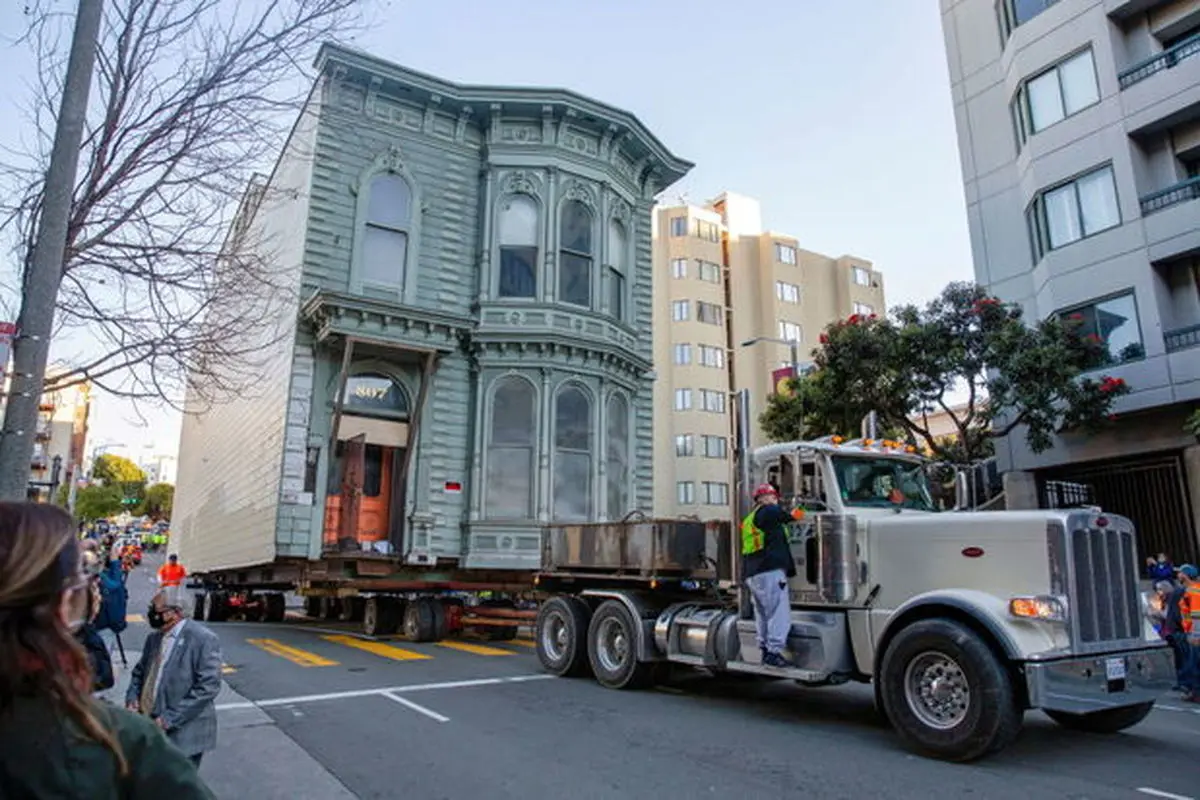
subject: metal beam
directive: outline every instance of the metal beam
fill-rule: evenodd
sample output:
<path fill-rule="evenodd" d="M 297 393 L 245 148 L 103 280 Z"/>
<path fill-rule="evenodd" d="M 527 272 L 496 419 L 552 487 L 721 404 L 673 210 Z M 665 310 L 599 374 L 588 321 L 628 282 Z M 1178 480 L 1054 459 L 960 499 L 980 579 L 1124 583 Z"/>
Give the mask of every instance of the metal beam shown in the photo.
<path fill-rule="evenodd" d="M 336 450 L 336 442 L 344 407 L 344 400 L 349 368 L 352 361 L 354 347 L 357 340 L 353 337 L 346 337 L 343 356 L 339 374 L 334 402 L 334 408 L 329 439 L 329 463 L 332 468 Z"/>
<path fill-rule="evenodd" d="M 412 465 L 423 413 L 427 398 L 430 383 L 440 361 L 439 356 L 436 352 L 430 352 L 424 356 L 422 368 L 422 377 L 412 413 L 409 420 L 408 436 L 397 481 L 401 496 L 400 513 L 405 515 L 407 508 L 408 477 Z M 405 559 L 410 555 L 412 547 L 412 537 L 408 528 L 408 520 L 404 518 L 401 530 L 402 546 L 397 548 Z"/>

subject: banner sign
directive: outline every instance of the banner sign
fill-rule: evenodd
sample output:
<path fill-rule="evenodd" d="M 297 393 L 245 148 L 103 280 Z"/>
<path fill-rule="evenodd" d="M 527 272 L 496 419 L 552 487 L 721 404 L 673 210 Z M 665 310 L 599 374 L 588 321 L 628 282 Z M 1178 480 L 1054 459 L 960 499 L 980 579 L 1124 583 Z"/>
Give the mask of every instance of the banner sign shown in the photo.
<path fill-rule="evenodd" d="M 775 394 L 786 396 L 791 394 L 791 389 L 786 382 L 795 375 L 793 367 L 785 367 L 772 371 L 772 385 Z"/>
<path fill-rule="evenodd" d="M 18 329 L 16 323 L 6 322 L 0 322 L 0 391 L 2 391 L 5 384 L 5 379 L 7 376 L 12 343 L 17 333 Z"/>

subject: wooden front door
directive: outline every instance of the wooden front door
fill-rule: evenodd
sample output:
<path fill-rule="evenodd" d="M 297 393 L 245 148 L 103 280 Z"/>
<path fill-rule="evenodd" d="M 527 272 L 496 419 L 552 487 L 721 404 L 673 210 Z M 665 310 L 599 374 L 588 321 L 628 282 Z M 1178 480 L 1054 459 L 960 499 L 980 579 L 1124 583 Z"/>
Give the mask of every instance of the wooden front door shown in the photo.
<path fill-rule="evenodd" d="M 340 477 L 336 484 L 332 482 L 326 499 L 324 540 L 327 547 L 342 551 L 363 549 L 363 545 L 389 539 L 396 456 L 402 448 L 365 444 L 365 436 L 360 436 L 337 443 L 335 474 Z"/>

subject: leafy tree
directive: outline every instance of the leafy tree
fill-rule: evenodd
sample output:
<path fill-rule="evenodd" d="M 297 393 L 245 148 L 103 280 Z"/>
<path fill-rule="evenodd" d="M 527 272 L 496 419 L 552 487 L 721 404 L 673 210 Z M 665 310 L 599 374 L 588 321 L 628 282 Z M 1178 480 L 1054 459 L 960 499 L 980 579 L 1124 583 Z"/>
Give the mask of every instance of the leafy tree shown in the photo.
<path fill-rule="evenodd" d="M 94 520 L 108 517 L 120 513 L 123 507 L 124 493 L 120 487 L 107 485 L 93 485 L 79 489 L 76 494 L 75 513 L 76 517 L 82 520 Z"/>
<path fill-rule="evenodd" d="M 1106 345 L 1095 335 L 1081 336 L 1082 317 L 1052 318 L 1026 326 L 1019 306 L 1000 301 L 972 283 L 952 283 L 922 310 L 910 305 L 895 309 L 891 318 L 856 315 L 827 327 L 814 354 L 816 389 L 803 397 L 815 406 L 805 417 L 859 419 L 874 409 L 882 426 L 900 429 L 904 438 L 932 451 L 936 457 L 965 464 L 991 455 L 994 440 L 1024 426 L 1026 442 L 1035 453 L 1050 448 L 1055 434 L 1069 429 L 1095 433 L 1109 423 L 1113 401 L 1130 391 L 1122 379 L 1087 374 L 1111 362 Z M 958 432 L 949 442 L 934 435 L 921 413 L 947 413 Z M 762 421 L 770 436 L 780 433 L 765 423 L 785 416 L 780 406 L 798 401 L 793 398 L 776 398 Z M 946 396 L 961 389 L 968 397 L 964 406 L 951 409 Z"/>
<path fill-rule="evenodd" d="M 96 457 L 92 470 L 92 480 L 107 485 L 113 485 L 127 483 L 146 482 L 145 472 L 131 460 L 121 456 L 106 453 Z"/>
<path fill-rule="evenodd" d="M 785 393 L 773 394 L 767 398 L 767 407 L 760 416 L 759 422 L 767 436 L 774 441 L 791 441 L 806 440 L 832 435 L 854 438 L 859 436 L 865 414 L 860 414 L 858 408 L 841 403 L 838 398 L 828 395 L 826 382 L 820 372 L 811 372 L 801 377 L 789 379 Z M 902 438 L 899 431 L 893 427 L 880 424 L 878 432 L 881 438 Z"/>
<path fill-rule="evenodd" d="M 172 513 L 173 497 L 175 488 L 172 484 L 164 483 L 157 483 L 149 486 L 146 490 L 145 497 L 139 507 L 138 513 L 150 517 L 155 520 L 169 519 Z"/>

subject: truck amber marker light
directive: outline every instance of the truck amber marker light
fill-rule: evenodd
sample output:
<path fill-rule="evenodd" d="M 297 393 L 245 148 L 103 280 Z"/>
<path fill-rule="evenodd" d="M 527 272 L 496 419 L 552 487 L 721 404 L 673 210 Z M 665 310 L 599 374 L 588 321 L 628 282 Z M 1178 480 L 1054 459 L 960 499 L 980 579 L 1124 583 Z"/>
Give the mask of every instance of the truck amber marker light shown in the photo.
<path fill-rule="evenodd" d="M 984 555 L 986 553 L 981 547 L 971 546 L 963 549 L 961 553 L 964 557 L 971 558 L 978 558 Z"/>

